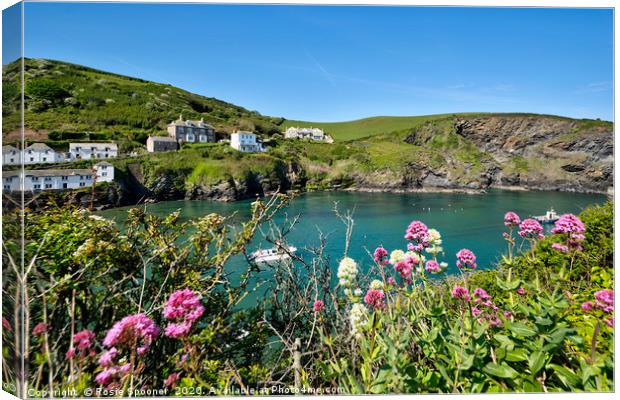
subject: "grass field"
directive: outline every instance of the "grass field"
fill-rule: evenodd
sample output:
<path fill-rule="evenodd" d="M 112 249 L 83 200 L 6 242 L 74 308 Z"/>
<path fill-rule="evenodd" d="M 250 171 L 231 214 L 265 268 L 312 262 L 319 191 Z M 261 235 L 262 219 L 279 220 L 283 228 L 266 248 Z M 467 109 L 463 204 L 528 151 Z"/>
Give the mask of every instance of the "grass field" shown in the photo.
<path fill-rule="evenodd" d="M 517 113 L 492 113 L 472 112 L 470 113 L 461 113 L 441 114 L 414 116 L 383 116 L 371 117 L 357 120 L 340 122 L 316 122 L 292 120 L 285 120 L 282 124 L 283 130 L 291 126 L 310 127 L 317 127 L 322 129 L 333 137 L 334 140 L 339 142 L 353 140 L 381 134 L 389 133 L 400 130 L 409 129 L 417 125 L 430 121 L 450 117 L 466 116 L 501 115 L 505 116 L 518 115 L 532 115 L 543 116 L 539 114 Z M 547 115 L 550 117 L 561 118 L 565 117 Z M 592 123 L 605 123 L 600 121 L 592 121 Z"/>

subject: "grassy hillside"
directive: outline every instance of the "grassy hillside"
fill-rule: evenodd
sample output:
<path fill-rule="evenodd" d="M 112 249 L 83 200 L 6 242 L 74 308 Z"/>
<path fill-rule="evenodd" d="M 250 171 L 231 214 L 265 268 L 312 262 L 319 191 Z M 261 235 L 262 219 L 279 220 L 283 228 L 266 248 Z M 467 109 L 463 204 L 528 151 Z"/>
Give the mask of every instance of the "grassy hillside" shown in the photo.
<path fill-rule="evenodd" d="M 412 128 L 421 125 L 426 122 L 440 120 L 447 118 L 458 117 L 472 117 L 496 115 L 510 116 L 513 115 L 537 115 L 539 114 L 516 113 L 491 113 L 473 112 L 469 113 L 439 114 L 415 116 L 379 116 L 350 121 L 338 122 L 316 122 L 293 120 L 286 120 L 281 124 L 284 129 L 292 126 L 307 127 L 317 127 L 322 129 L 331 134 L 335 141 L 347 141 L 360 139 L 375 135 L 388 133 Z M 568 118 L 557 116 L 548 116 L 563 119 Z"/>
<path fill-rule="evenodd" d="M 172 86 L 114 74 L 63 62 L 38 59 L 25 59 L 25 121 L 28 137 L 32 140 L 52 140 L 61 141 L 71 139 L 112 139 L 143 144 L 149 134 L 163 134 L 167 124 L 181 115 L 186 119 L 204 119 L 215 127 L 218 132 L 225 133 L 237 128 L 254 130 L 263 135 L 269 135 L 279 131 L 282 119 L 262 116 L 257 112 L 212 98 L 194 94 Z M 4 139 L 10 141 L 19 128 L 20 64 L 16 61 L 3 67 L 3 125 Z"/>

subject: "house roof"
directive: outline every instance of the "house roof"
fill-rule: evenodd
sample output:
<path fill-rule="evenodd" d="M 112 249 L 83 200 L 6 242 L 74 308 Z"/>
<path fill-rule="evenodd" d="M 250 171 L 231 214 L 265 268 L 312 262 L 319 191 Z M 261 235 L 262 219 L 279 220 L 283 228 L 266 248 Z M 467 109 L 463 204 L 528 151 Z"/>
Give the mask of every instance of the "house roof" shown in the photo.
<path fill-rule="evenodd" d="M 102 162 L 99 162 L 93 165 L 96 166 L 114 166 L 110 163 L 105 161 L 100 161 Z"/>
<path fill-rule="evenodd" d="M 80 147 L 88 147 L 105 148 L 103 147 L 117 148 L 117 144 L 114 142 L 73 142 L 69 144 L 70 150 L 71 148 Z"/>
<path fill-rule="evenodd" d="M 37 151 L 52 150 L 52 151 L 54 150 L 47 145 L 43 143 L 34 143 L 24 149 L 27 150 L 39 150 Z"/>
<path fill-rule="evenodd" d="M 5 145 L 3 146 L 2 147 L 2 152 L 5 153 L 11 151 L 17 151 L 19 150 L 15 147 L 11 145 Z"/>
<path fill-rule="evenodd" d="M 154 141 L 167 142 L 175 142 L 176 144 L 176 139 L 171 137 L 165 136 L 149 136 L 149 140 L 150 139 Z"/>
<path fill-rule="evenodd" d="M 169 125 L 170 126 L 174 125 L 177 126 L 197 127 L 202 128 L 209 128 L 214 129 L 212 128 L 214 127 L 209 124 L 204 122 L 204 118 L 198 121 L 194 120 L 183 120 L 182 115 L 176 120 L 171 122 Z"/>
<path fill-rule="evenodd" d="M 75 175 L 79 176 L 80 175 L 93 175 L 93 171 L 90 169 L 43 169 L 41 170 L 24 170 L 25 176 L 48 177 L 66 176 Z M 6 177 L 16 177 L 21 175 L 21 171 L 17 170 L 12 171 L 4 171 L 2 174 L 3 178 Z"/>

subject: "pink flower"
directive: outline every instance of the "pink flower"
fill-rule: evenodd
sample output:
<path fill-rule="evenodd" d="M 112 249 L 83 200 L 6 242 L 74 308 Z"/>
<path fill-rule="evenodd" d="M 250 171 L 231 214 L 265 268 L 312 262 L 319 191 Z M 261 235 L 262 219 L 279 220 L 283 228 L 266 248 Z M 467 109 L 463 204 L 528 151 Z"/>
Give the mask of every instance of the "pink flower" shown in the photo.
<path fill-rule="evenodd" d="M 77 349 L 81 351 L 87 350 L 92 346 L 94 342 L 96 337 L 93 331 L 87 330 L 83 330 L 73 335 L 73 342 Z"/>
<path fill-rule="evenodd" d="M 552 228 L 552 233 L 557 234 L 565 233 L 574 234 L 585 234 L 586 228 L 582 221 L 576 216 L 572 214 L 564 214 L 556 221 L 553 230 Z"/>
<path fill-rule="evenodd" d="M 432 273 L 437 273 L 441 272 L 441 268 L 439 263 L 437 261 L 433 260 L 429 260 L 426 262 L 425 269 L 426 271 Z"/>
<path fill-rule="evenodd" d="M 521 222 L 520 217 L 514 212 L 510 211 L 505 214 L 504 219 L 504 223 L 506 227 L 512 228 L 519 225 Z"/>
<path fill-rule="evenodd" d="M 102 344 L 107 347 L 112 347 L 119 346 L 129 348 L 140 343 L 142 347 L 148 348 L 152 342 L 159 333 L 159 329 L 151 319 L 141 313 L 127 316 L 114 324 L 105 337 Z"/>
<path fill-rule="evenodd" d="M 516 292 L 520 295 L 524 295 L 526 292 L 524 288 L 520 287 L 516 289 Z"/>
<path fill-rule="evenodd" d="M 502 321 L 498 317 L 494 317 L 489 320 L 489 323 L 491 327 L 498 327 L 502 325 Z"/>
<path fill-rule="evenodd" d="M 476 297 L 476 300 L 481 301 L 485 300 L 489 300 L 492 298 L 491 297 L 484 289 L 480 288 L 476 288 L 473 293 L 474 297 Z"/>
<path fill-rule="evenodd" d="M 411 281 L 411 276 L 413 269 L 413 268 L 412 264 L 405 261 L 398 261 L 394 266 L 395 271 L 398 272 L 402 279 L 403 279 L 408 283 L 412 282 Z"/>
<path fill-rule="evenodd" d="M 539 222 L 534 219 L 529 218 L 525 220 L 520 224 L 519 229 L 518 235 L 523 238 L 530 239 L 541 239 L 544 237 L 542 234 L 543 229 Z"/>
<path fill-rule="evenodd" d="M 390 285 L 395 285 L 395 281 L 394 277 L 390 276 L 389 278 L 388 276 L 387 283 Z"/>
<path fill-rule="evenodd" d="M 113 382 L 116 374 L 118 373 L 118 367 L 113 367 L 109 368 L 106 368 L 95 377 L 96 383 L 103 386 L 107 386 Z"/>
<path fill-rule="evenodd" d="M 76 353 L 75 348 L 71 347 L 66 353 L 65 355 L 66 359 L 72 359 L 75 355 Z"/>
<path fill-rule="evenodd" d="M 36 336 L 39 335 L 40 335 L 46 332 L 48 328 L 48 325 L 42 322 L 39 322 L 33 329 L 32 334 Z"/>
<path fill-rule="evenodd" d="M 126 375 L 131 370 L 131 366 L 130 362 L 119 367 L 119 371 L 121 375 Z"/>
<path fill-rule="evenodd" d="M 405 239 L 414 242 L 410 244 L 412 245 L 411 250 L 419 252 L 430 245 L 430 239 L 427 226 L 420 221 L 412 221 L 409 225 L 406 231 Z"/>
<path fill-rule="evenodd" d="M 169 387 L 174 388 L 176 384 L 180 377 L 179 373 L 175 373 L 172 373 L 165 379 L 164 384 Z"/>
<path fill-rule="evenodd" d="M 2 319 L 2 323 L 3 327 L 7 332 L 11 332 L 12 330 L 12 328 L 8 320 L 7 319 L 3 317 Z"/>
<path fill-rule="evenodd" d="M 453 288 L 452 295 L 453 298 L 460 299 L 467 301 L 469 301 L 471 298 L 469 294 L 467 289 L 458 285 Z"/>
<path fill-rule="evenodd" d="M 614 322 L 613 317 L 609 317 L 604 320 L 604 321 L 608 326 L 613 328 L 614 324 Z"/>
<path fill-rule="evenodd" d="M 588 312 L 592 310 L 594 306 L 593 302 L 591 301 L 587 301 L 581 304 L 581 309 L 584 311 Z"/>
<path fill-rule="evenodd" d="M 387 257 L 389 255 L 388 254 L 387 250 L 380 246 L 376 248 L 373 255 L 374 261 L 378 264 L 382 265 L 386 265 L 389 261 Z"/>
<path fill-rule="evenodd" d="M 505 318 L 509 318 L 513 315 L 511 311 L 504 311 L 504 316 Z"/>
<path fill-rule="evenodd" d="M 325 305 L 323 301 L 321 300 L 316 300 L 313 305 L 313 308 L 314 312 L 320 312 L 324 310 L 325 309 Z"/>
<path fill-rule="evenodd" d="M 476 257 L 472 251 L 467 249 L 461 249 L 456 253 L 457 261 L 456 265 L 460 269 L 476 269 L 477 265 L 476 264 Z"/>
<path fill-rule="evenodd" d="M 118 353 L 117 349 L 113 346 L 111 349 L 101 355 L 99 359 L 99 364 L 104 367 L 107 367 L 112 365 Z"/>
<path fill-rule="evenodd" d="M 607 313 L 613 312 L 614 308 L 614 291 L 610 289 L 603 289 L 605 290 L 597 291 L 594 295 L 596 302 L 596 306 L 602 309 Z"/>
<path fill-rule="evenodd" d="M 364 302 L 368 305 L 372 307 L 376 310 L 385 308 L 384 298 L 385 296 L 382 290 L 374 289 L 370 289 L 367 293 L 364 298 Z"/>
<path fill-rule="evenodd" d="M 165 327 L 164 335 L 170 337 L 174 338 L 178 338 L 186 336 L 190 331 L 192 327 L 192 324 L 189 320 L 184 322 L 176 323 L 170 323 Z"/>
<path fill-rule="evenodd" d="M 478 316 L 483 313 L 482 312 L 479 308 L 474 306 L 473 308 L 472 306 L 472 313 L 474 317 L 478 317 Z"/>
<path fill-rule="evenodd" d="M 163 315 L 167 320 L 183 320 L 194 321 L 201 317 L 204 311 L 204 308 L 201 303 L 200 295 L 192 290 L 186 288 L 186 289 L 175 291 L 170 297 L 166 303 L 164 308 Z"/>
<path fill-rule="evenodd" d="M 562 253 L 568 253 L 569 251 L 568 245 L 567 247 L 566 245 L 559 243 L 553 243 L 551 246 L 551 248 Z"/>

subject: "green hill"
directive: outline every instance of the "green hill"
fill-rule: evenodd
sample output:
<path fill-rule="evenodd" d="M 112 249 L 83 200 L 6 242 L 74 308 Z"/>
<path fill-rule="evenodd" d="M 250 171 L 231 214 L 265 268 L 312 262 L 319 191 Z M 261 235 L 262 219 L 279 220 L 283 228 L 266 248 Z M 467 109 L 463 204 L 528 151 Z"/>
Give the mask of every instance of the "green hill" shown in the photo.
<path fill-rule="evenodd" d="M 182 115 L 187 119 L 198 119 L 203 118 L 214 126 L 217 132 L 226 133 L 236 128 L 253 130 L 263 135 L 270 135 L 280 131 L 281 118 L 266 117 L 242 107 L 212 98 L 194 94 L 172 86 L 106 72 L 70 63 L 40 59 L 25 59 L 25 123 L 27 130 L 27 137 L 33 140 L 94 139 L 115 139 L 126 145 L 144 143 L 148 134 L 162 134 L 168 123 Z M 3 129 L 5 141 L 15 139 L 20 123 L 20 63 L 16 61 L 3 67 Z"/>

